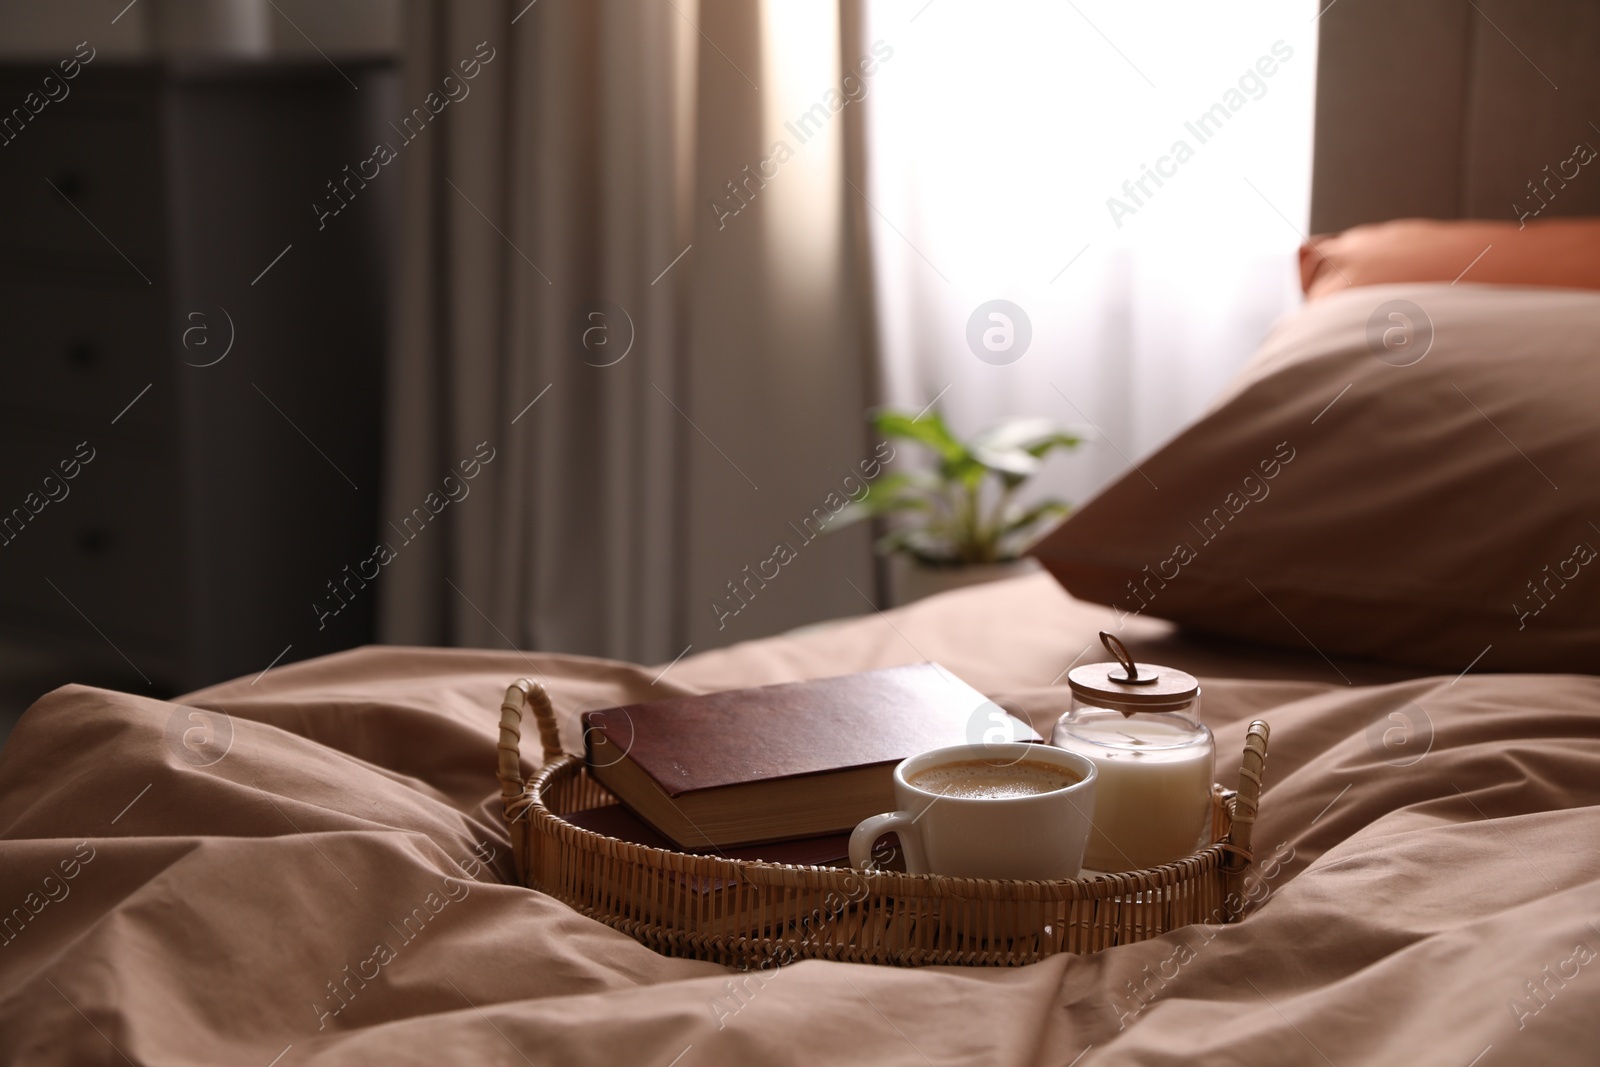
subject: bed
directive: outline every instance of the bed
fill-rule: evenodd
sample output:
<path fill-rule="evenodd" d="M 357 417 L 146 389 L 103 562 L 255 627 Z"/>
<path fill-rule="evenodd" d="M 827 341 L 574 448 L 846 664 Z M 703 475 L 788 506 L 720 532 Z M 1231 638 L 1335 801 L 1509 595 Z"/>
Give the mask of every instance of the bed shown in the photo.
<path fill-rule="evenodd" d="M 0 947 L 0 1039 L 14 1063 L 493 1063 L 578 1064 L 1231 1062 L 1555 1062 L 1600 1039 L 1594 952 L 1600 945 L 1600 742 L 1600 677 L 1510 675 L 1419 676 L 1396 667 L 1342 663 L 1349 685 L 1317 656 L 1180 636 L 1164 623 L 1132 619 L 1123 632 L 1139 658 L 1178 665 L 1204 677 L 1204 712 L 1224 754 L 1240 752 L 1246 722 L 1260 716 L 1273 726 L 1251 911 L 1238 925 L 1190 927 L 1150 941 L 1015 969 L 898 969 L 805 961 L 764 977 L 662 956 L 534 891 L 515 887 L 494 778 L 497 706 L 508 678 L 542 678 L 563 708 L 797 679 L 932 658 L 1045 729 L 1065 705 L 1060 676 L 1107 622 L 1107 609 L 1074 600 L 1041 573 L 842 623 L 820 633 L 763 640 L 687 658 L 668 670 L 554 655 L 374 647 L 293 665 L 165 702 L 77 686 L 54 691 L 28 711 L 0 762 L 3 901 L 31 912 Z"/>
<path fill-rule="evenodd" d="M 1326 294 L 1284 322 L 1208 415 L 1084 507 L 1037 548 L 1043 571 L 816 628 L 647 666 L 556 654 L 373 647 L 280 667 L 166 701 L 75 685 L 45 695 L 24 715 L 0 757 L 0 1059 L 17 1064 L 514 1064 L 977 1063 L 1002 1065 L 1196 1062 L 1493 1064 L 1592 1061 L 1600 1041 L 1600 567 L 1572 544 L 1600 543 L 1600 457 L 1590 408 L 1600 392 L 1600 291 L 1394 280 Z M 1202 717 L 1216 731 L 1220 780 L 1236 780 L 1247 724 L 1264 718 L 1272 732 L 1244 917 L 1019 968 L 899 968 L 806 961 L 759 974 L 662 956 L 535 890 L 517 887 L 496 779 L 498 710 L 508 682 L 533 677 L 553 694 L 567 751 L 580 751 L 579 712 L 615 704 L 934 660 L 1047 734 L 1067 704 L 1066 671 L 1098 653 L 1098 631 L 1114 630 L 1141 661 L 1179 666 L 1202 679 Z M 1430 349 L 1386 348 L 1387 309 L 1398 300 L 1423 313 Z"/>

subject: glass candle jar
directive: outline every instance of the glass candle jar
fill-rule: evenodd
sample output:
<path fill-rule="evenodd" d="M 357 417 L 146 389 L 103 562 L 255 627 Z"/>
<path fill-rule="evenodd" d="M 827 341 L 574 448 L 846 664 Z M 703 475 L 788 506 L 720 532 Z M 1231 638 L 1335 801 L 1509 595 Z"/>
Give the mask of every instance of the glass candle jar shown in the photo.
<path fill-rule="evenodd" d="M 1098 770 L 1092 833 L 1084 860 L 1084 868 L 1103 872 L 1134 870 L 1179 860 L 1196 851 L 1210 822 L 1216 750 L 1211 730 L 1198 720 L 1200 688 L 1194 676 L 1171 668 L 1134 662 L 1118 638 L 1102 631 L 1101 639 L 1118 661 L 1080 666 L 1068 674 L 1072 705 L 1055 727 L 1051 743 L 1089 758 Z"/>

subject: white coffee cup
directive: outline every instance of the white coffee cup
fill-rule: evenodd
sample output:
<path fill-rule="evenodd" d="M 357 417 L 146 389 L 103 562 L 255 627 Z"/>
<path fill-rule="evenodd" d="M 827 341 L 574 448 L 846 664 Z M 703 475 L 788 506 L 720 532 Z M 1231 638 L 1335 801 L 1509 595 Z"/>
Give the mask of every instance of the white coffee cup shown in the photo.
<path fill-rule="evenodd" d="M 858 870 L 871 867 L 872 847 L 883 833 L 897 833 L 909 872 L 992 879 L 1064 880 L 1078 877 L 1093 819 L 1096 766 L 1084 756 L 1048 745 L 1014 742 L 960 745 L 931 750 L 903 760 L 893 771 L 896 802 L 902 810 L 873 816 L 856 826 L 850 841 L 850 863 Z M 912 785 L 908 779 L 929 768 L 952 763 L 981 762 L 1000 769 L 1026 760 L 1065 769 L 1076 781 L 1062 788 L 1023 796 L 973 797 L 944 795 Z"/>

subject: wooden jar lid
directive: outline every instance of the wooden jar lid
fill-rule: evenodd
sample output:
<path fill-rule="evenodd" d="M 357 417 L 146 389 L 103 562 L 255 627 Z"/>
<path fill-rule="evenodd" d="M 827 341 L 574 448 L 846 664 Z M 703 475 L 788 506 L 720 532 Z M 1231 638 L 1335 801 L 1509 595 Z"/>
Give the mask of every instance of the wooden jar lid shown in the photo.
<path fill-rule="evenodd" d="M 1138 711 L 1172 710 L 1190 705 L 1199 693 L 1198 679 L 1184 671 L 1153 664 L 1136 663 L 1120 640 L 1105 631 L 1100 636 L 1107 649 L 1117 657 L 1116 661 L 1089 664 L 1073 669 L 1068 675 L 1068 684 L 1074 695 L 1083 702 L 1114 708 L 1128 714 Z"/>

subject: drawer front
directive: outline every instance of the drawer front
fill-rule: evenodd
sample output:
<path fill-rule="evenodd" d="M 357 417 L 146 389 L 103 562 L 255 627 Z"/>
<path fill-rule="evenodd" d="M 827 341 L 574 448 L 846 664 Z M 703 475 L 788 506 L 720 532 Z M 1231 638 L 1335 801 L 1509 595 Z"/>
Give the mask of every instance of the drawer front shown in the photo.
<path fill-rule="evenodd" d="M 162 248 L 163 200 L 160 177 L 158 129 L 154 116 L 131 111 L 127 117 L 89 117 L 72 113 L 73 97 L 47 107 L 0 149 L 0 248 L 11 250 L 8 259 L 29 251 L 48 251 L 57 256 L 78 257 L 108 272 L 121 272 L 137 282 L 142 274 L 157 283 L 155 261 Z M 137 270 L 122 259 L 131 258 Z"/>
<path fill-rule="evenodd" d="M 115 288 L 41 286 L 8 282 L 0 286 L 0 323 L 4 324 L 3 358 L 0 362 L 0 407 L 64 413 L 87 425 L 108 426 L 115 417 L 118 430 L 170 426 L 175 403 L 172 365 L 177 359 L 164 344 L 173 330 L 157 287 Z M 153 387 L 129 407 L 147 384 Z M 225 323 L 210 332 L 225 333 Z"/>
<path fill-rule="evenodd" d="M 143 648 L 177 648 L 183 601 L 180 493 L 174 464 L 162 464 L 109 439 L 89 440 L 94 458 L 79 464 L 74 479 L 65 479 L 59 463 L 74 460 L 80 438 L 39 435 L 24 440 L 0 439 L 0 608 L 13 622 L 29 618 L 50 631 L 94 638 L 93 626 L 114 642 L 133 641 Z"/>

